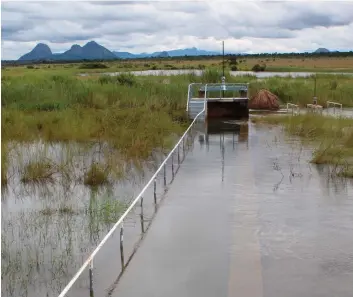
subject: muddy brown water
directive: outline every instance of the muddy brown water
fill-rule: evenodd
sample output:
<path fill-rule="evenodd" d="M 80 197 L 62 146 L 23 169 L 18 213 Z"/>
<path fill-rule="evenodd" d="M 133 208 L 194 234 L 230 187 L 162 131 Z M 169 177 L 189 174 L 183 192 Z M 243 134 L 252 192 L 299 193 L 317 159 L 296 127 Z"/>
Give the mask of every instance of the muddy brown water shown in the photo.
<path fill-rule="evenodd" d="M 176 296 L 310 296 L 353 296 L 353 180 L 334 177 L 332 167 L 308 164 L 313 148 L 302 146 L 298 139 L 285 135 L 281 128 L 261 126 L 246 122 L 214 123 L 206 135 L 204 126 L 198 125 L 193 135 L 194 142 L 165 195 L 162 175 L 158 180 L 158 209 L 154 205 L 152 188 L 148 190 L 143 200 L 143 224 L 150 227 L 141 241 L 141 207 L 136 207 L 124 224 L 124 253 L 126 262 L 138 243 L 137 250 L 122 275 L 118 231 L 108 242 L 94 260 L 94 296 Z M 32 188 L 22 185 L 17 178 L 2 195 L 2 296 L 57 296 L 112 225 L 101 216 L 92 215 L 89 210 L 92 201 L 103 202 L 110 198 L 126 202 L 138 193 L 154 170 L 147 166 L 143 177 L 133 170 L 131 178 L 96 191 L 78 184 L 60 185 Z M 85 271 L 67 296 L 89 296 L 88 271 Z M 40 211 L 46 208 L 56 209 L 65 202 L 69 204 L 76 212 L 50 215 L 43 215 Z M 171 180 L 171 163 L 167 170 L 168 184 Z"/>

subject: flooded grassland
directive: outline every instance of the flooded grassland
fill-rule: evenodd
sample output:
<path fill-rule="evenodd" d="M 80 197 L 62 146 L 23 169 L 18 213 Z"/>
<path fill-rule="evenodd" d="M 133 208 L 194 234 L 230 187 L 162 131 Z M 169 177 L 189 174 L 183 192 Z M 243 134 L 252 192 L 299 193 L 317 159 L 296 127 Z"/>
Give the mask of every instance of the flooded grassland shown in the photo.
<path fill-rule="evenodd" d="M 140 78 L 127 74 L 111 77 L 105 76 L 83 79 L 49 71 L 48 73 L 27 74 L 23 76 L 2 76 L 2 136 L 1 159 L 2 209 L 2 296 L 25 296 L 56 295 L 61 291 L 89 254 L 120 216 L 158 166 L 165 155 L 188 125 L 189 121 L 185 114 L 187 83 L 199 81 L 209 82 L 218 81 L 219 73 L 207 72 L 203 75 L 180 75 L 173 77 Z M 306 102 L 310 100 L 313 83 L 310 78 L 274 78 L 258 81 L 253 77 L 229 78 L 229 80 L 251 82 L 251 93 L 266 86 L 279 94 L 283 102 Z M 350 99 L 350 78 L 344 77 L 329 78 L 324 76 L 321 81 L 320 93 L 323 99 L 341 100 L 346 106 L 353 105 Z M 350 145 L 351 135 L 348 128 L 341 135 L 337 127 L 336 136 Z M 136 228 L 136 218 L 132 214 L 130 228 Z"/>

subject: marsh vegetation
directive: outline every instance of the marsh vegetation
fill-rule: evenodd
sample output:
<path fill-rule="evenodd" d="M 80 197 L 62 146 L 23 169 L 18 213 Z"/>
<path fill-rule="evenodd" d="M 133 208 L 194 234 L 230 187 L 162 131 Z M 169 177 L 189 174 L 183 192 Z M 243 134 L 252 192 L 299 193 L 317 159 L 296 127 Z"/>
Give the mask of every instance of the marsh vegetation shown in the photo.
<path fill-rule="evenodd" d="M 200 76 L 192 74 L 164 77 L 136 77 L 128 73 L 116 76 L 98 75 L 87 77 L 75 76 L 83 69 L 89 71 L 108 70 L 102 66 L 91 69 L 86 65 L 38 65 L 30 69 L 25 67 L 7 68 L 2 75 L 2 135 L 1 158 L 2 210 L 2 256 L 3 296 L 35 296 L 40 290 L 44 294 L 59 291 L 76 271 L 82 262 L 121 214 L 190 122 L 185 113 L 187 85 L 192 82 L 219 82 L 221 73 L 211 68 L 219 66 L 218 62 Z M 318 147 L 313 156 L 313 162 L 338 164 L 342 175 L 352 176 L 352 120 L 324 118 L 317 116 L 300 116 L 296 117 L 268 117 L 266 121 L 277 124 L 283 123 L 291 133 L 298 135 L 305 139 L 315 139 Z M 263 88 L 268 89 L 279 97 L 283 103 L 290 102 L 303 106 L 313 100 L 314 78 L 271 78 L 260 80 L 253 76 L 233 77 L 227 74 L 227 82 L 250 82 L 250 96 Z M 327 100 L 338 101 L 346 107 L 353 107 L 353 77 L 321 75 L 317 76 L 317 94 L 321 105 Z M 28 287 L 29 283 L 39 287 L 39 291 Z M 130 66 L 119 68 L 129 70 L 140 68 Z M 45 292 L 42 284 L 50 284 Z M 113 66 L 108 64 L 109 72 Z"/>
<path fill-rule="evenodd" d="M 264 122 L 277 125 L 280 124 L 284 126 L 286 131 L 291 135 L 299 136 L 303 143 L 311 145 L 315 148 L 312 157 L 311 162 L 315 164 L 329 164 L 333 166 L 332 174 L 345 177 L 353 177 L 353 118 L 349 118 L 324 116 L 316 114 L 303 114 L 305 115 L 285 116 L 266 116 L 253 119 L 254 122 Z"/>

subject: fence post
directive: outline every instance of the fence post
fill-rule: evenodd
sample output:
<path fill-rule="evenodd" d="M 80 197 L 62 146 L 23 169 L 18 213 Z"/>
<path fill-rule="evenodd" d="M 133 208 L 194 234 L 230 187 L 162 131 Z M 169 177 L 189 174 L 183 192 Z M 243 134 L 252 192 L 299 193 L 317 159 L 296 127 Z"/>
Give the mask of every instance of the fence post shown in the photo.
<path fill-rule="evenodd" d="M 157 200 L 156 189 L 156 177 L 154 180 L 154 203 L 157 204 Z"/>
<path fill-rule="evenodd" d="M 184 137 L 182 142 L 183 150 L 183 160 L 185 157 L 185 137 Z"/>
<path fill-rule="evenodd" d="M 145 232 L 144 227 L 144 223 L 143 208 L 143 197 L 141 197 L 140 205 L 141 209 L 140 217 L 141 221 L 141 230 L 143 234 Z"/>
<path fill-rule="evenodd" d="M 93 258 L 90 262 L 89 267 L 89 275 L 90 297 L 93 297 L 94 296 L 93 283 Z"/>
<path fill-rule="evenodd" d="M 172 176 L 174 179 L 174 159 L 173 161 L 174 157 L 173 159 L 174 155 L 174 152 L 173 152 L 171 157 L 172 165 Z"/>
<path fill-rule="evenodd" d="M 178 146 L 178 165 L 180 165 L 180 143 Z"/>
<path fill-rule="evenodd" d="M 123 232 L 124 234 L 123 227 L 123 223 L 122 223 L 120 231 L 120 246 L 121 262 L 122 270 L 124 270 L 124 256 L 123 241 Z"/>

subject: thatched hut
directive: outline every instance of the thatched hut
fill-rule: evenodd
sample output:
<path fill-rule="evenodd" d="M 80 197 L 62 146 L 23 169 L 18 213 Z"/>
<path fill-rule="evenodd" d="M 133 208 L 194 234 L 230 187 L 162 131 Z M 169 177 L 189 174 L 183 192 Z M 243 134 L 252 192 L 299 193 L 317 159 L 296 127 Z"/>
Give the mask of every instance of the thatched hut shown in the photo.
<path fill-rule="evenodd" d="M 261 89 L 258 93 L 249 100 L 249 104 L 248 105 L 250 109 L 257 109 L 274 110 L 278 110 L 279 108 L 279 100 L 277 96 L 265 89 Z"/>

